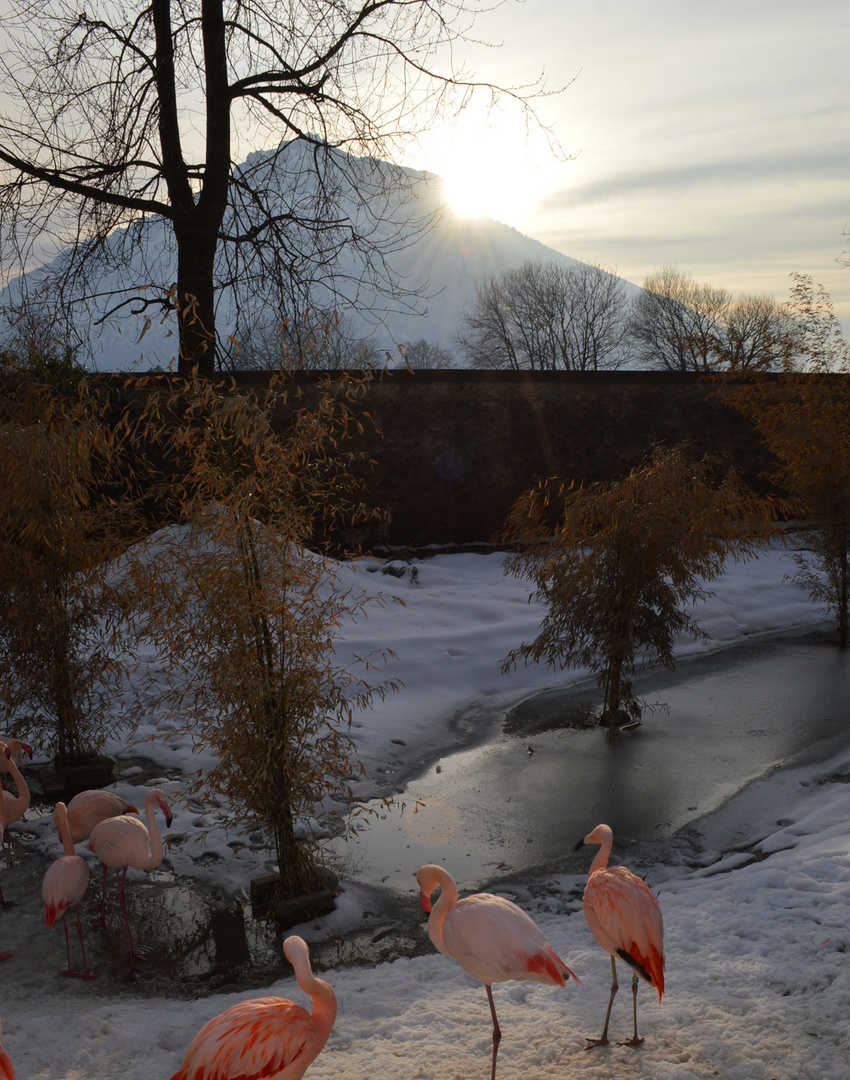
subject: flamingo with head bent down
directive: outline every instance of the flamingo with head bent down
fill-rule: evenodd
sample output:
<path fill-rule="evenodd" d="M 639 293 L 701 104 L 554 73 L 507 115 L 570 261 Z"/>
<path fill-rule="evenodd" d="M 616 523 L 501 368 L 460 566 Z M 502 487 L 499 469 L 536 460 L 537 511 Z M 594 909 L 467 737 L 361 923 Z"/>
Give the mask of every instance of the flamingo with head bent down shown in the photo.
<path fill-rule="evenodd" d="M 60 973 L 66 976 L 77 976 L 88 980 L 96 977 L 88 968 L 81 926 L 79 907 L 88 885 L 89 869 L 84 859 L 75 853 L 68 824 L 67 807 L 62 801 L 55 806 L 54 820 L 65 853 L 48 868 L 43 881 L 42 894 L 45 905 L 45 920 L 48 928 L 52 927 L 57 917 L 61 914 L 63 923 L 68 964 L 67 969 Z M 76 928 L 80 944 L 84 969 L 82 975 L 72 969 L 66 916 L 67 908 L 76 907 Z"/>
<path fill-rule="evenodd" d="M 632 1039 L 624 1041 L 622 1045 L 639 1046 L 644 1040 L 637 1033 L 637 995 L 640 977 L 657 990 L 660 1002 L 664 989 L 663 923 L 658 900 L 645 882 L 625 867 L 607 865 L 613 842 L 612 829 L 601 823 L 577 845 L 599 844 L 600 848 L 592 862 L 584 895 L 583 906 L 588 926 L 599 945 L 611 955 L 612 983 L 603 1031 L 600 1039 L 588 1039 L 588 1048 L 608 1045 L 608 1029 L 613 1001 L 618 989 L 616 958 L 620 958 L 633 969 L 632 984 L 634 1030 Z"/>
<path fill-rule="evenodd" d="M 163 855 L 162 843 L 155 819 L 155 808 L 159 808 L 164 815 L 167 829 L 172 823 L 172 814 L 164 793 L 159 789 L 152 789 L 145 799 L 145 813 L 147 826 L 136 818 L 128 816 L 113 817 L 100 822 L 92 829 L 88 846 L 104 865 L 115 868 L 119 902 L 123 918 L 130 959 L 130 969 L 127 979 L 135 979 L 140 977 L 134 963 L 138 958 L 134 952 L 124 894 L 124 889 L 128 867 L 151 871 L 161 864 Z"/>
<path fill-rule="evenodd" d="M 67 817 L 72 843 L 76 844 L 88 839 L 94 826 L 104 820 L 130 813 L 137 814 L 138 810 L 122 798 L 112 792 L 102 789 L 92 789 L 80 792 L 73 797 L 67 805 Z"/>
<path fill-rule="evenodd" d="M 313 1000 L 312 1012 L 286 999 L 271 997 L 247 1000 L 236 1004 L 203 1026 L 192 1041 L 181 1068 L 171 1080 L 299 1080 L 324 1047 L 335 1022 L 337 1005 L 333 988 L 312 974 L 308 947 L 301 937 L 291 936 L 284 941 L 283 952 L 294 968 L 299 987 Z"/>
<path fill-rule="evenodd" d="M 577 977 L 546 941 L 541 931 L 529 916 L 509 900 L 487 893 L 481 893 L 459 900 L 457 886 L 449 873 L 437 865 L 424 865 L 417 873 L 423 911 L 429 913 L 428 934 L 438 951 L 455 959 L 466 973 L 485 985 L 493 1023 L 493 1048 L 491 1066 L 491 1080 L 495 1080 L 497 1056 L 501 1033 L 496 1014 L 491 985 L 498 982 L 531 980 L 564 987 L 566 975 L 581 983 Z M 441 890 L 439 898 L 432 908 L 431 898 L 438 886 Z"/>

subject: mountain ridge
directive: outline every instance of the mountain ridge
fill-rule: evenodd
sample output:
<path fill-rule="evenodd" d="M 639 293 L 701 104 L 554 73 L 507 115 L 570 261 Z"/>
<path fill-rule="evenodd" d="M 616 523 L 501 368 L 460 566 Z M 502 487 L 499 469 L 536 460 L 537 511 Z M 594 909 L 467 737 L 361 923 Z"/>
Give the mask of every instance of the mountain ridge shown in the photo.
<path fill-rule="evenodd" d="M 357 228 L 368 232 L 367 212 L 373 214 L 376 244 L 386 244 L 385 265 L 401 287 L 396 299 L 386 303 L 375 281 L 366 280 L 347 251 L 340 255 L 335 268 L 344 284 L 337 292 L 317 286 L 315 306 L 340 310 L 352 335 L 372 338 L 377 350 L 397 356 L 399 344 L 423 340 L 453 354 L 464 308 L 472 299 L 477 281 L 539 259 L 575 266 L 581 263 L 510 226 L 485 216 L 463 217 L 447 209 L 443 181 L 428 171 L 392 167 L 376 158 L 359 158 L 333 151 L 352 192 L 336 192 L 339 204 Z M 176 257 L 170 239 L 170 226 L 163 218 L 144 221 L 145 239 L 131 238 L 132 226 L 107 238 L 115 265 L 89 282 L 86 302 L 77 301 L 75 328 L 84 344 L 79 359 L 97 370 L 146 370 L 172 367 L 178 343 L 173 318 L 152 317 L 144 300 L 168 290 L 175 277 Z M 235 182 L 248 177 L 283 206 L 302 208 L 315 201 L 319 179 L 302 144 L 290 143 L 270 151 L 253 151 L 234 171 Z M 56 276 L 66 264 L 67 252 L 15 280 L 0 294 L 0 312 L 19 299 L 23 290 L 50 298 Z M 223 288 L 217 304 L 217 329 L 222 340 L 237 333 L 244 303 Z M 391 229 L 417 231 L 417 221 L 433 223 L 412 241 L 393 251 Z M 258 310 L 271 311 L 271 299 L 257 289 L 250 298 Z M 122 293 L 137 300 L 109 317 L 110 304 Z M 393 172 L 404 181 L 388 190 L 387 179 Z M 131 254 L 124 260 L 117 255 L 123 244 Z M 272 323 L 280 318 L 276 312 L 268 316 Z M 126 308 L 144 310 L 133 316 Z"/>

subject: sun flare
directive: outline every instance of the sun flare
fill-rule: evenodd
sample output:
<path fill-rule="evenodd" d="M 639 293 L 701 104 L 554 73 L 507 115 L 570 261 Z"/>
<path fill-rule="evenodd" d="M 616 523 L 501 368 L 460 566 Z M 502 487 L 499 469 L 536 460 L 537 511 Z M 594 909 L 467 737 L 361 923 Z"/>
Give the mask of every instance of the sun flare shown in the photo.
<path fill-rule="evenodd" d="M 452 127 L 433 133 L 420 141 L 427 158 L 427 168 L 441 176 L 444 182 L 448 209 L 462 216 L 487 216 L 514 227 L 521 227 L 535 202 L 547 189 L 550 180 L 548 167 L 540 164 L 542 136 L 527 132 L 523 117 L 494 110 L 474 109 L 470 106 L 461 113 Z"/>

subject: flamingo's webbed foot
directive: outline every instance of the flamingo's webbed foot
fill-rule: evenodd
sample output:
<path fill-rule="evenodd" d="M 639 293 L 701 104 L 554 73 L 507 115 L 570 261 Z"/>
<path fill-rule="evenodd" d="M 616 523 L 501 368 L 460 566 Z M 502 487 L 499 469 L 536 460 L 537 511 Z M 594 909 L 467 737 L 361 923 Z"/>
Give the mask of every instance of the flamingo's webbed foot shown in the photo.
<path fill-rule="evenodd" d="M 588 1050 L 600 1046 L 605 1046 L 609 1045 L 609 1041 L 606 1035 L 599 1038 L 589 1038 L 585 1037 L 588 1045 L 583 1049 Z"/>

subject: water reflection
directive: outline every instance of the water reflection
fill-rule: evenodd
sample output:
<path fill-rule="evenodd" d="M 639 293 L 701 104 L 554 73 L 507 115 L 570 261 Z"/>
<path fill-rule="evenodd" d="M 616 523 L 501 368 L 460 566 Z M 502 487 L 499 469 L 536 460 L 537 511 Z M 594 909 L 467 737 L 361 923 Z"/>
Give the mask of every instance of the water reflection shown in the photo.
<path fill-rule="evenodd" d="M 514 735 L 501 735 L 488 745 L 449 756 L 404 787 L 397 809 L 367 816 L 356 839 L 336 846 L 349 875 L 405 890 L 422 862 L 441 862 L 450 867 L 462 888 L 477 888 L 503 871 L 565 864 L 577 840 L 601 820 L 609 823 L 620 840 L 661 840 L 721 805 L 754 779 L 808 751 L 824 753 L 831 740 L 847 738 L 850 695 L 850 655 L 838 651 L 821 635 L 748 644 L 681 664 L 675 672 L 657 672 L 636 682 L 639 696 L 667 703 L 636 732 L 609 746 L 599 730 L 564 729 L 562 725 L 587 705 L 574 689 L 537 695 L 511 711 L 505 725 Z M 410 828 L 420 814 L 427 825 Z"/>

